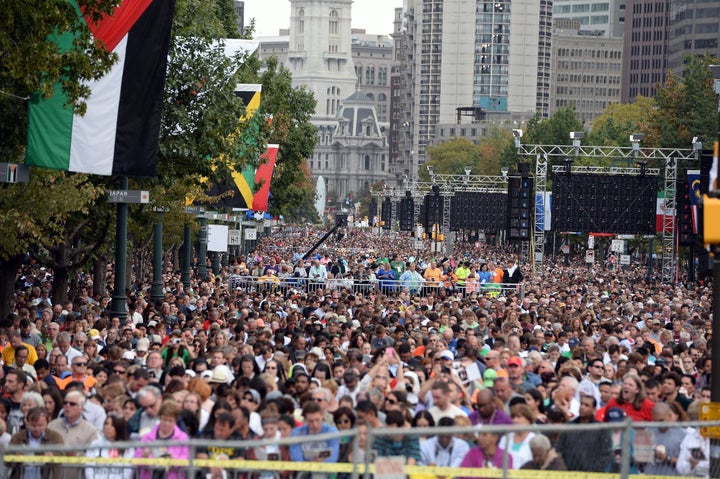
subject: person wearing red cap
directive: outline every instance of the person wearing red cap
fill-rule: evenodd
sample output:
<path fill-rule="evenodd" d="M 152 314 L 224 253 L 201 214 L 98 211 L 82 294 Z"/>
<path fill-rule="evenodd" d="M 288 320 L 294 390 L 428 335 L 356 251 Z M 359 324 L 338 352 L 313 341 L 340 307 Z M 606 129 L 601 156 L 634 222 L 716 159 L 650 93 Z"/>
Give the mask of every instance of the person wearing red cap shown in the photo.
<path fill-rule="evenodd" d="M 524 360 L 518 356 L 513 356 L 508 361 L 507 365 L 508 379 L 511 386 L 516 392 L 523 394 L 534 387 L 533 385 L 524 379 Z"/>

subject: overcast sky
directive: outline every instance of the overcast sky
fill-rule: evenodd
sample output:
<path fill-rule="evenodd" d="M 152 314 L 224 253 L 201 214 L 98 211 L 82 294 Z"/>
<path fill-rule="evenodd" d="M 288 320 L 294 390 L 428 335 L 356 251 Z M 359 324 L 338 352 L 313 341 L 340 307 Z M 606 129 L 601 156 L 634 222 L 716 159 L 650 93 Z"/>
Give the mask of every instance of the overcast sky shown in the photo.
<path fill-rule="evenodd" d="M 371 34 L 390 34 L 393 28 L 394 8 L 402 6 L 402 0 L 354 0 L 352 7 L 352 27 L 364 29 Z M 252 17 L 256 19 L 256 36 L 276 36 L 280 28 L 289 28 L 290 6 L 290 0 L 245 0 L 245 20 L 247 25 Z"/>

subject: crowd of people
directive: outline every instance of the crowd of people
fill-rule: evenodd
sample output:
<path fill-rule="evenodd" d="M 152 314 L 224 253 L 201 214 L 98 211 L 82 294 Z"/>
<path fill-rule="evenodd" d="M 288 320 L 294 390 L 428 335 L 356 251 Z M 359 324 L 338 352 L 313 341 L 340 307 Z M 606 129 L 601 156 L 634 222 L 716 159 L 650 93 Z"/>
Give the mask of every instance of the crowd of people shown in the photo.
<path fill-rule="evenodd" d="M 468 426 L 468 434 L 379 435 L 367 449 L 376 457 L 404 456 L 408 464 L 470 467 L 617 472 L 628 453 L 632 471 L 647 474 L 710 477 L 710 444 L 697 429 L 673 426 L 673 422 L 699 419 L 699 404 L 710 401 L 711 365 L 711 288 L 707 285 L 668 285 L 647 277 L 645 268 L 607 269 L 603 265 L 559 264 L 547 259 L 539 272 L 524 271 L 511 247 L 459 242 L 447 256 L 414 249 L 412 237 L 392 232 L 379 236 L 366 229 L 350 229 L 332 237 L 304 259 L 323 231 L 309 228 L 287 228 L 261 240 L 251 254 L 233 259 L 220 272 L 182 284 L 179 272 L 167 272 L 163 300 L 152 302 L 148 282 L 136 281 L 128 292 L 127 318 L 110 313 L 110 291 L 94 296 L 90 273 L 79 278 L 78 295 L 62 304 L 53 304 L 53 272 L 30 260 L 19 270 L 15 293 L 15 312 L 0 326 L 3 396 L 0 400 L 0 443 L 16 445 L 72 444 L 89 457 L 188 458 L 191 453 L 184 440 L 202 437 L 209 445 L 194 452 L 196 458 L 348 462 L 364 460 L 346 439 L 308 441 L 288 446 L 237 447 L 213 446 L 213 442 L 296 437 L 358 428 L 363 455 L 367 429 Z M 629 420 L 640 423 L 631 444 L 652 444 L 651 452 L 623 449 L 623 428 L 590 435 L 572 425 Z M 94 465 L 64 469 L 67 478 L 134 478 L 133 468 Z M 544 434 L 525 431 L 490 432 L 482 426 L 548 424 L 566 425 L 560 432 Z M 54 465 L 14 465 L 13 477 L 47 477 Z M 184 479 L 185 471 L 165 468 L 163 478 Z M 136 439 L 136 449 L 117 449 L 112 443 Z M 205 471 L 211 479 L 228 477 L 221 467 Z M 158 477 L 151 466 L 139 468 L 142 478 Z M 152 444 L 166 439 L 178 445 L 160 447 Z"/>

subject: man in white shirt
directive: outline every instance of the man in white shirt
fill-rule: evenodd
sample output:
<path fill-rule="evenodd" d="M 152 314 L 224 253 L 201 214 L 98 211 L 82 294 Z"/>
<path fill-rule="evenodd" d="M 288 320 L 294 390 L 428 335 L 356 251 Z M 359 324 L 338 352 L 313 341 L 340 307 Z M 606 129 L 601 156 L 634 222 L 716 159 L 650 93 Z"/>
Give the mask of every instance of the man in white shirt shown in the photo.
<path fill-rule="evenodd" d="M 470 448 L 469 444 L 465 440 L 455 437 L 451 434 L 439 434 L 421 442 L 421 459 L 418 465 L 425 466 L 452 467 L 459 467 Z M 455 426 L 455 422 L 453 418 L 447 417 L 442 417 L 437 425 L 440 427 L 451 427 Z"/>
<path fill-rule="evenodd" d="M 436 381 L 432 387 L 431 393 L 434 406 L 427 411 L 433 416 L 436 424 L 444 417 L 454 418 L 458 416 L 467 416 L 466 412 L 451 402 L 450 397 L 450 385 L 446 382 Z"/>

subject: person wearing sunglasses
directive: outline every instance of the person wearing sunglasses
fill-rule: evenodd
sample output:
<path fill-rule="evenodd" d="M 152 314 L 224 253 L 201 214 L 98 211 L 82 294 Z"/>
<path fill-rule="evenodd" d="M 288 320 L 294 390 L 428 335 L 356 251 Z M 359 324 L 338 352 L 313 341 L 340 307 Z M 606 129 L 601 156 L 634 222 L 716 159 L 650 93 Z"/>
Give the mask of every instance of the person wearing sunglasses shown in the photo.
<path fill-rule="evenodd" d="M 86 402 L 86 398 L 83 392 L 77 389 L 73 389 L 65 394 L 61 416 L 53 420 L 48 424 L 47 430 L 56 432 L 62 436 L 65 444 L 71 444 L 75 446 L 77 452 L 69 452 L 68 455 L 83 455 L 85 448 L 99 437 L 97 428 L 91 423 L 83 418 L 83 410 Z M 70 479 L 83 478 L 83 473 L 82 468 L 75 467 L 71 467 L 64 470 L 65 478 Z"/>
<path fill-rule="evenodd" d="M 64 378 L 56 380 L 60 389 L 64 390 L 70 382 L 80 382 L 84 384 L 86 394 L 92 390 L 96 383 L 97 379 L 87 374 L 88 358 L 84 355 L 80 355 L 72 359 L 71 366 L 71 375 Z"/>

